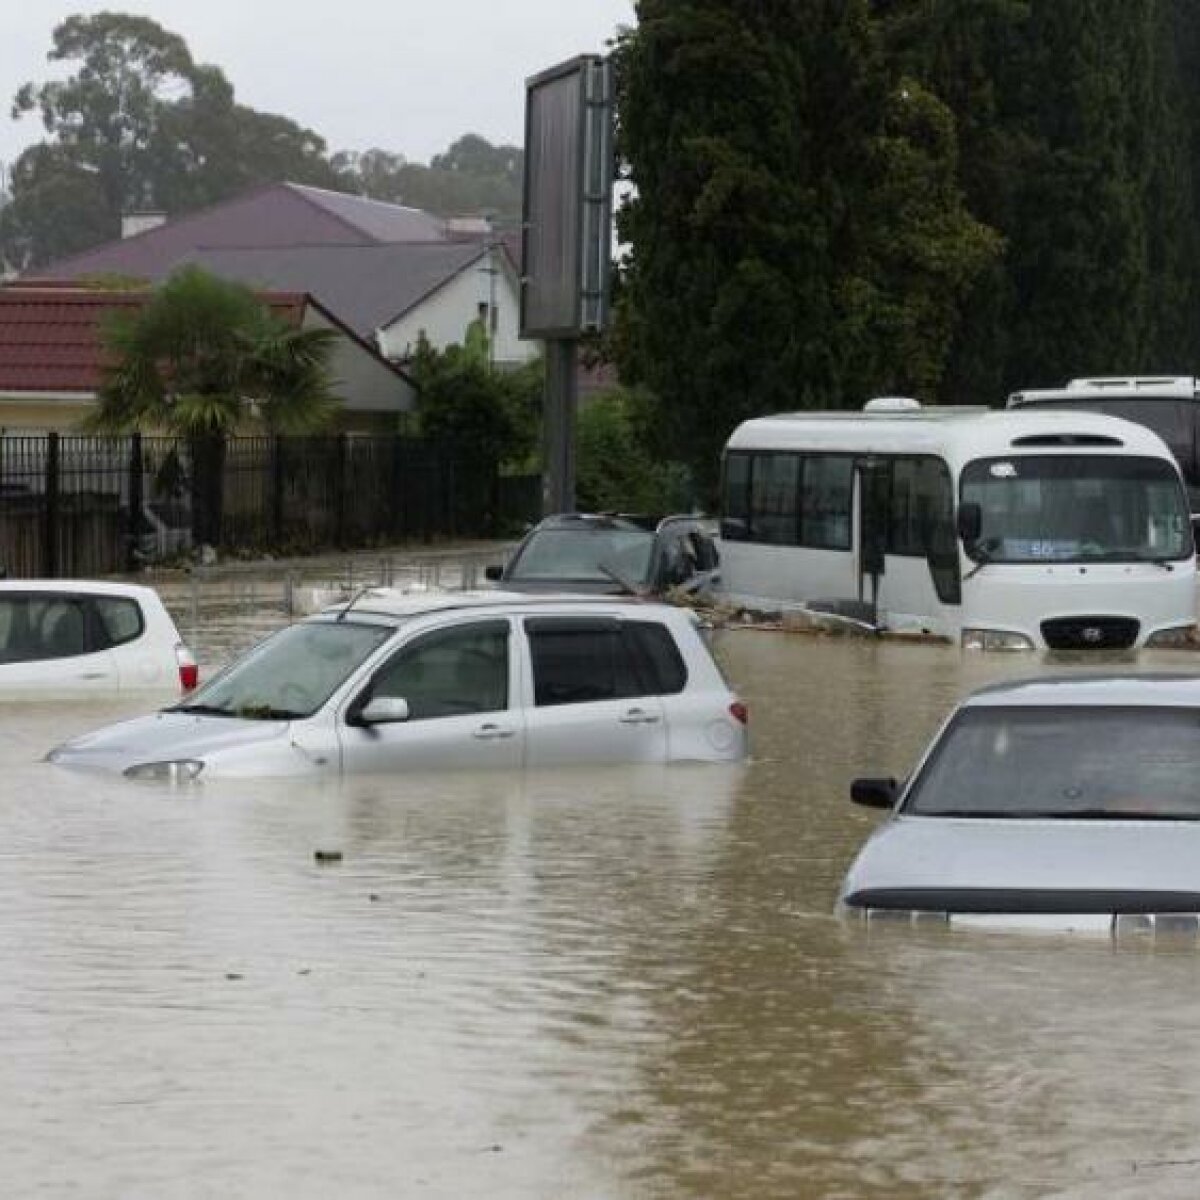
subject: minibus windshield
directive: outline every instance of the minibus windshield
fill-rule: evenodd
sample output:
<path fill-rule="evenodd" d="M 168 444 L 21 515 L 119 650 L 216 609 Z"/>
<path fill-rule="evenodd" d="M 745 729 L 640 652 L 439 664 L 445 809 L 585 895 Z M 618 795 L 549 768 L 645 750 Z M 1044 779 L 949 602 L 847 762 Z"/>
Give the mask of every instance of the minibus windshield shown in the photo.
<path fill-rule="evenodd" d="M 1185 496 L 1179 476 L 1171 462 L 1147 457 L 1057 454 L 1012 456 L 971 461 L 962 472 L 961 501 L 980 505 L 981 537 L 966 549 L 976 560 L 1001 563 L 1158 561 L 1187 558 L 1192 552 L 1192 538 Z"/>

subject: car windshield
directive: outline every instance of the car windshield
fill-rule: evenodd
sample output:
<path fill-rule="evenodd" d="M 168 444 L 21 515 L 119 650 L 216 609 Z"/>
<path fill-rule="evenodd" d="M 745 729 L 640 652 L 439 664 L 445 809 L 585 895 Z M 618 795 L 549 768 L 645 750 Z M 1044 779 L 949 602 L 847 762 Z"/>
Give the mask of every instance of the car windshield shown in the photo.
<path fill-rule="evenodd" d="M 1200 709 L 1083 706 L 1079 707 L 982 707 L 966 709 L 949 725 L 905 801 L 904 812 L 923 816 L 1092 818 L 1097 819 L 1200 819 Z"/>
<path fill-rule="evenodd" d="M 611 581 L 613 576 L 639 584 L 648 579 L 655 534 L 645 530 L 624 528 L 584 528 L 580 529 L 545 529 L 532 533 L 512 566 L 510 578 L 521 580 Z"/>
<path fill-rule="evenodd" d="M 1165 460 L 1109 455 L 1041 455 L 977 460 L 968 464 L 962 474 L 962 500 L 979 504 L 982 518 L 976 556 L 996 563 L 1160 560 L 1185 558 L 1192 549 L 1189 519 L 1182 485 L 1173 466 Z"/>
<path fill-rule="evenodd" d="M 284 629 L 256 647 L 219 676 L 169 711 L 270 720 L 310 717 L 367 658 L 395 632 L 395 626 L 336 620 L 302 622 Z"/>

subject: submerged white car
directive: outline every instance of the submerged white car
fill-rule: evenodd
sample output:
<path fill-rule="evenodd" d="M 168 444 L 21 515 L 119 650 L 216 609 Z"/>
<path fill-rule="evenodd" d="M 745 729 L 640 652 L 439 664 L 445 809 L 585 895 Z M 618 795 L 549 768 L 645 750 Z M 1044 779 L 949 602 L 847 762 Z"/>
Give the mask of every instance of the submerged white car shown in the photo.
<path fill-rule="evenodd" d="M 128 692 L 187 692 L 198 684 L 198 666 L 158 594 L 151 587 L 117 582 L 69 580 L 13 580 L 0 580 L 0 698 L 37 697 L 109 698 Z"/>
<path fill-rule="evenodd" d="M 636 601 L 515 595 L 497 591 L 416 596 L 379 588 L 283 629 L 265 640 L 184 703 L 71 740 L 48 754 L 53 763 L 121 773 L 129 777 L 181 780 L 219 776 L 268 776 L 465 768 L 499 768 L 608 762 L 737 761 L 746 754 L 746 712 L 715 664 L 693 613 L 670 606 Z"/>
<path fill-rule="evenodd" d="M 969 698 L 948 721 L 905 786 L 880 778 L 855 780 L 851 795 L 857 802 L 894 811 L 865 844 L 845 878 L 837 904 L 842 914 L 874 920 L 948 921 L 951 925 L 1070 930 L 1108 934 L 1153 933 L 1200 935 L 1200 677 L 1129 675 L 1040 680 L 992 687 Z"/>

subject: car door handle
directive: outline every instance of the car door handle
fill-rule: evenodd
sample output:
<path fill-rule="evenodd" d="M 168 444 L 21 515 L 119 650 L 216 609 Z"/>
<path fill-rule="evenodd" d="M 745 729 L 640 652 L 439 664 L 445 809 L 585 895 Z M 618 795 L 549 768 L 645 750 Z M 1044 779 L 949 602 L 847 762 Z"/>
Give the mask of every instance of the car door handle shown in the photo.
<path fill-rule="evenodd" d="M 514 737 L 516 733 L 515 729 L 488 723 L 479 727 L 472 733 L 477 740 L 495 740 L 508 739 Z"/>
<path fill-rule="evenodd" d="M 108 678 L 105 672 L 86 672 L 81 674 L 77 677 L 83 680 L 94 680 Z"/>
<path fill-rule="evenodd" d="M 640 708 L 629 709 L 619 717 L 620 723 L 631 724 L 651 724 L 656 723 L 661 719 L 658 715 Z"/>

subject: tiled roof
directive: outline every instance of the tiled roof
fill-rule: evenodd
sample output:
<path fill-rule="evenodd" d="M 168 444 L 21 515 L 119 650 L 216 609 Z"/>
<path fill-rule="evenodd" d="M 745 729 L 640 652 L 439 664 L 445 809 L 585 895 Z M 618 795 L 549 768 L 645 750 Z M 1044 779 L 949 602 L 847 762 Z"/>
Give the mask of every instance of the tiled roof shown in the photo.
<path fill-rule="evenodd" d="M 163 279 L 181 259 L 199 247 L 297 247 L 327 244 L 382 244 L 398 242 L 446 243 L 445 223 L 424 211 L 286 182 L 259 187 L 217 205 L 171 219 L 164 224 L 128 238 L 113 241 L 29 273 L 29 278 L 81 278 L 111 273 L 154 281 Z"/>
<path fill-rule="evenodd" d="M 105 362 L 99 330 L 105 315 L 116 312 L 135 312 L 148 303 L 149 292 L 119 292 L 57 287 L 43 289 L 27 286 L 0 289 L 0 393 L 21 394 L 94 393 L 101 386 Z M 293 326 L 301 325 L 309 298 L 300 294 L 276 293 L 262 296 L 276 316 Z"/>

